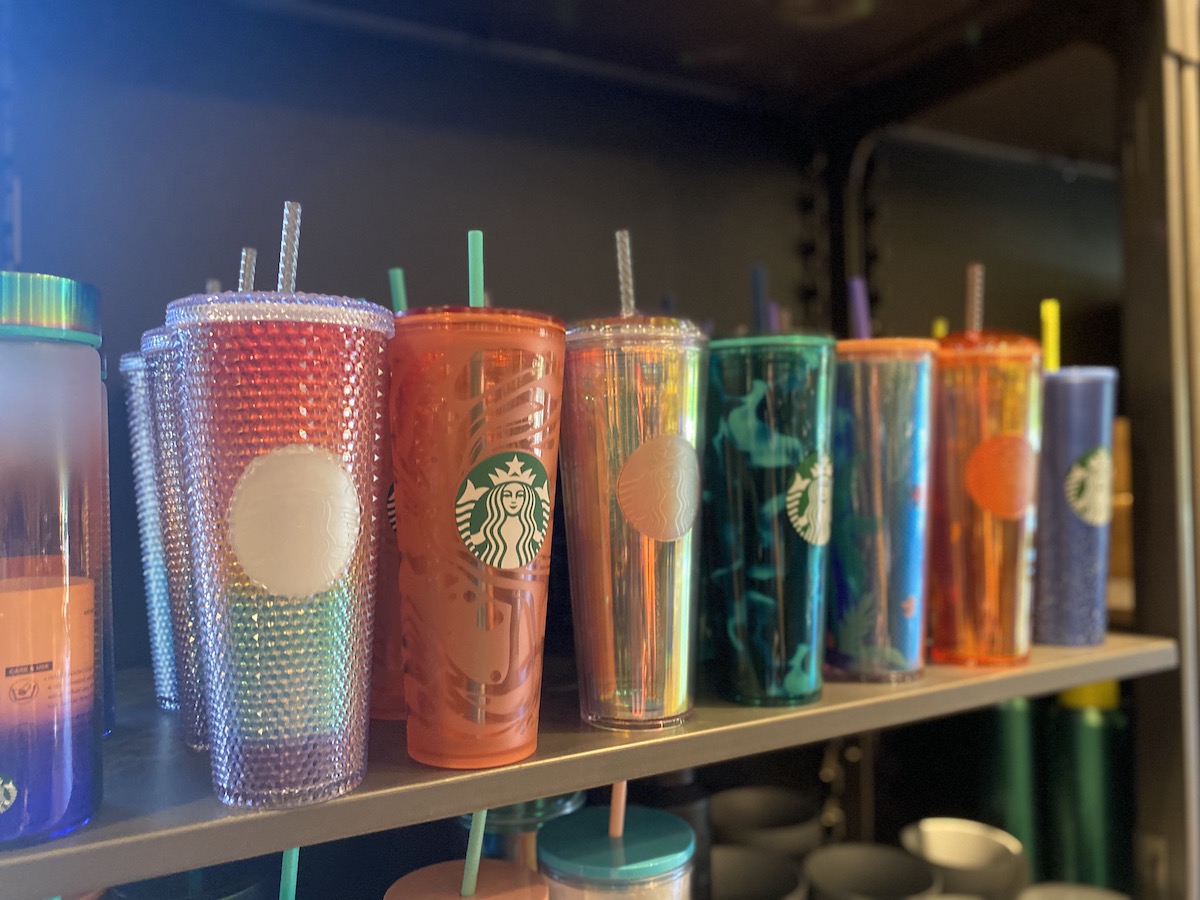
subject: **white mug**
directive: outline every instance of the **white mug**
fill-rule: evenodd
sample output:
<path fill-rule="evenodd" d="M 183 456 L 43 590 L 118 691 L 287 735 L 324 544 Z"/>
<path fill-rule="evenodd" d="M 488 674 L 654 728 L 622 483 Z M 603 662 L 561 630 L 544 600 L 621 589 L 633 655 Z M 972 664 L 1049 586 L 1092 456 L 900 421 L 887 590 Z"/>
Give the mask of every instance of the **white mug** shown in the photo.
<path fill-rule="evenodd" d="M 937 895 L 941 888 L 941 879 L 937 872 L 922 860 L 894 847 L 867 843 L 843 843 L 823 846 L 811 852 L 804 861 L 803 872 L 808 883 L 810 900 L 896 900 Z"/>
<path fill-rule="evenodd" d="M 900 833 L 901 844 L 907 851 L 924 860 L 941 875 L 945 891 L 976 895 L 987 900 L 1014 900 L 1028 883 L 1028 868 L 1021 842 L 1005 831 L 973 820 L 950 818 L 927 818 L 906 826 Z"/>

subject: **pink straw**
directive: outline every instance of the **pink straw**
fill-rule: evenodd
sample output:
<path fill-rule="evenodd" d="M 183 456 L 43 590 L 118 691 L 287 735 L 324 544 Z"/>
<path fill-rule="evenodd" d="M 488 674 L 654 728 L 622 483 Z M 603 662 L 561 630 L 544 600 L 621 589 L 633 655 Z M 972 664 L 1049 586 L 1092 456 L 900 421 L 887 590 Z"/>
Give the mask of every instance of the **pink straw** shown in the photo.
<path fill-rule="evenodd" d="M 609 838 L 619 838 L 623 836 L 625 821 L 625 813 L 627 802 L 627 792 L 628 782 L 623 780 L 613 783 L 610 808 L 609 833 Z"/>

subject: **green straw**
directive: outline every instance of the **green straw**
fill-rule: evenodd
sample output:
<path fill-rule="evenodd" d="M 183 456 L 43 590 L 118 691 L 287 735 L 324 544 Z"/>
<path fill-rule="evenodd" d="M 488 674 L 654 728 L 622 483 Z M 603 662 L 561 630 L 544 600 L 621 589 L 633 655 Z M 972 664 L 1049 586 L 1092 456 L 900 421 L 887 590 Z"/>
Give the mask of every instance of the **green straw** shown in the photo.
<path fill-rule="evenodd" d="M 469 273 L 469 306 L 479 309 L 485 305 L 483 263 L 483 233 L 478 230 L 468 231 Z"/>
<path fill-rule="evenodd" d="M 485 809 L 472 814 L 464 872 L 460 895 L 466 899 L 474 896 L 476 889 L 481 857 L 487 811 Z"/>
<path fill-rule="evenodd" d="M 399 313 L 407 310 L 407 299 L 404 272 L 402 268 L 395 267 L 388 270 L 391 298 L 393 311 Z"/>
<path fill-rule="evenodd" d="M 279 896 L 279 900 L 296 900 L 299 848 L 296 847 L 283 851 Z"/>

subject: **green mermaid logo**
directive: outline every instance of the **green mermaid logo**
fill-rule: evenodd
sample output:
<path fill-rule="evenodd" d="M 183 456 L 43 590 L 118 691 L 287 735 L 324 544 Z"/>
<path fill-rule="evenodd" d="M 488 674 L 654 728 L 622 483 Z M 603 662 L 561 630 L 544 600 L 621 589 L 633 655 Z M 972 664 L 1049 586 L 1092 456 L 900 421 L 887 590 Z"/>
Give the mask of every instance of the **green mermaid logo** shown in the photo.
<path fill-rule="evenodd" d="M 539 459 L 528 452 L 514 451 L 491 456 L 473 468 L 463 481 L 456 502 L 456 521 L 460 536 L 470 552 L 487 565 L 502 569 L 518 569 L 530 563 L 538 554 L 545 540 L 549 525 L 551 507 L 547 472 Z"/>
<path fill-rule="evenodd" d="M 1064 489 L 1067 501 L 1071 508 L 1081 520 L 1090 525 L 1101 526 L 1109 523 L 1112 516 L 1112 490 L 1113 466 L 1111 454 L 1106 447 L 1101 446 L 1085 453 L 1070 467 L 1064 483 Z"/>
<path fill-rule="evenodd" d="M 813 452 L 801 460 L 786 495 L 786 508 L 790 522 L 800 536 L 809 543 L 816 546 L 822 546 L 828 543 L 831 535 L 833 471 L 829 455 Z"/>

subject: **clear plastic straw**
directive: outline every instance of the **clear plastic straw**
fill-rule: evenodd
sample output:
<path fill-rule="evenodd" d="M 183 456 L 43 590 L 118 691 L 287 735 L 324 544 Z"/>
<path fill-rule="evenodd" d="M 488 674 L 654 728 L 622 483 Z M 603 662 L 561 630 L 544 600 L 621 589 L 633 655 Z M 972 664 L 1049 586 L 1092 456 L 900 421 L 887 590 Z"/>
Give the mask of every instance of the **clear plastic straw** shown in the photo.
<path fill-rule="evenodd" d="M 256 247 L 244 247 L 241 252 L 238 289 L 242 293 L 254 291 L 254 287 L 257 253 Z"/>
<path fill-rule="evenodd" d="M 621 301 L 621 316 L 626 317 L 633 316 L 636 311 L 634 295 L 634 287 L 631 254 L 630 233 L 626 228 L 616 231 L 616 242 Z"/>
<path fill-rule="evenodd" d="M 301 205 L 295 201 L 286 201 L 284 207 L 284 212 L 277 289 L 281 293 L 295 293 L 298 259 L 298 246 L 301 218 Z"/>
<path fill-rule="evenodd" d="M 623 780 L 613 783 L 610 803 L 609 838 L 619 838 L 623 835 L 627 802 L 628 782 Z"/>
<path fill-rule="evenodd" d="M 461 896 L 465 898 L 473 897 L 476 891 L 487 813 L 486 809 L 472 814 L 461 892 Z"/>
<path fill-rule="evenodd" d="M 220 293 L 222 289 L 222 285 L 220 280 L 215 278 L 210 278 L 205 280 L 205 294 L 211 294 Z"/>
<path fill-rule="evenodd" d="M 985 268 L 983 263 L 973 262 L 967 265 L 966 276 L 966 311 L 965 326 L 967 332 L 978 332 L 983 330 L 984 312 L 984 294 Z"/>

